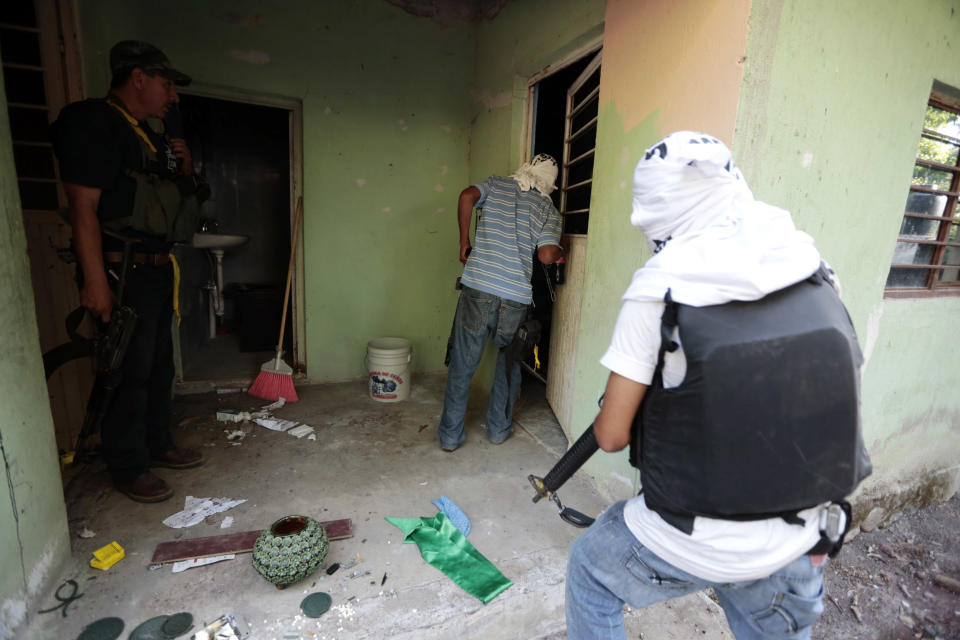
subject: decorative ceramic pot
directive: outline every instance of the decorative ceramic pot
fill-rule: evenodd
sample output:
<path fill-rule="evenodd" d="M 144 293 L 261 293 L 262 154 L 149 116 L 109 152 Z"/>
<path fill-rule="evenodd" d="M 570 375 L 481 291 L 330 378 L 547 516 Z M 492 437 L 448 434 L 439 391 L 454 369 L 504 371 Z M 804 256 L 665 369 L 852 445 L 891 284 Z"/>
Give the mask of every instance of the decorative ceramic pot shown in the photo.
<path fill-rule="evenodd" d="M 328 535 L 324 527 L 311 518 L 299 515 L 291 515 L 278 520 L 260 534 L 253 547 L 253 566 L 259 574 L 279 588 L 283 588 L 307 577 L 317 569 L 327 555 L 329 546 Z"/>

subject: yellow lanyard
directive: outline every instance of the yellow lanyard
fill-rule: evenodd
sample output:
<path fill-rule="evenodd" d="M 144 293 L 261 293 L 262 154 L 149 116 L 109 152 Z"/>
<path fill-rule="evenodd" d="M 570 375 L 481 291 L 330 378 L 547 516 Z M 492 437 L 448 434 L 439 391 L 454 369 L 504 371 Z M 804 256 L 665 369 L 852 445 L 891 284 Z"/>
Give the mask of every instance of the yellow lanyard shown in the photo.
<path fill-rule="evenodd" d="M 157 149 L 140 126 L 138 121 L 124 109 L 124 108 L 108 99 L 107 104 L 114 108 L 124 117 L 134 130 L 146 143 L 149 148 L 153 153 L 157 153 Z"/>

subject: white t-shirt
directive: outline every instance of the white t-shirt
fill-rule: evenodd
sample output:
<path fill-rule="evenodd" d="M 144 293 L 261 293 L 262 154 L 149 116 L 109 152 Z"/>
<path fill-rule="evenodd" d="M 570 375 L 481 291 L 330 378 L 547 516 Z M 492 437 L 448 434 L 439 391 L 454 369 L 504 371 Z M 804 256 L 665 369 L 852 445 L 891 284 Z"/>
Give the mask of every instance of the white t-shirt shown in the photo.
<path fill-rule="evenodd" d="M 625 522 L 636 538 L 655 554 L 676 567 L 705 580 L 723 583 L 758 579 L 768 576 L 805 553 L 820 539 L 819 522 L 820 507 L 800 511 L 799 516 L 806 521 L 804 526 L 787 524 L 781 517 L 751 521 L 731 521 L 695 516 L 692 534 L 688 535 L 666 522 L 655 512 L 648 509 L 641 494 L 627 502 L 624 512 Z M 655 370 L 660 343 L 661 318 L 665 306 L 663 302 L 627 300 L 621 309 L 610 346 L 600 362 L 611 371 L 641 384 L 650 385 Z M 665 354 L 663 381 L 666 388 L 678 386 L 686 374 L 686 362 L 681 345 L 675 352 Z M 675 332 L 673 339 L 679 343 L 679 335 Z"/>

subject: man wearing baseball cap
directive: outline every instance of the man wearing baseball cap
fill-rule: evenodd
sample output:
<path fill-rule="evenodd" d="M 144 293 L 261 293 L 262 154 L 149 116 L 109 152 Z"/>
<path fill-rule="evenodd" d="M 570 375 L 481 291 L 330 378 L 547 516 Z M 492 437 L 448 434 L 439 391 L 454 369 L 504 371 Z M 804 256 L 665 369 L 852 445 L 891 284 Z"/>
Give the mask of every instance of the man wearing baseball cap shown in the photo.
<path fill-rule="evenodd" d="M 81 303 L 100 323 L 108 323 L 116 305 L 132 307 L 137 317 L 122 366 L 122 378 L 106 407 L 101 425 L 102 455 L 118 489 L 137 502 L 159 502 L 174 495 L 164 480 L 150 472 L 151 467 L 186 469 L 204 464 L 200 452 L 174 446 L 170 431 L 170 399 L 174 371 L 171 328 L 173 301 L 173 268 L 169 254 L 173 241 L 188 241 L 196 228 L 200 203 L 210 192 L 194 172 L 190 152 L 184 139 L 165 136 L 159 122 L 180 101 L 175 87 L 188 85 L 192 78 L 174 68 L 162 50 L 146 42 L 130 40 L 117 43 L 110 51 L 111 85 L 107 97 L 73 103 L 64 108 L 52 126 L 53 141 L 67 198 L 78 265 Z M 132 262 L 123 270 L 124 241 L 134 241 Z M 116 300 L 116 288 L 124 275 L 123 300 Z"/>

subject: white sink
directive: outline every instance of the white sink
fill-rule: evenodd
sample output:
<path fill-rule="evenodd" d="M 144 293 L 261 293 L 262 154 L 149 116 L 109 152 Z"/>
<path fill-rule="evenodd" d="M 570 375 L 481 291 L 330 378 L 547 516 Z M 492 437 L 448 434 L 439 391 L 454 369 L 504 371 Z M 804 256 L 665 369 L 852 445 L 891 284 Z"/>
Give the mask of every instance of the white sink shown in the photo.
<path fill-rule="evenodd" d="M 222 249 L 240 246 L 248 241 L 249 237 L 244 235 L 198 232 L 193 235 L 192 246 L 201 249 Z"/>

